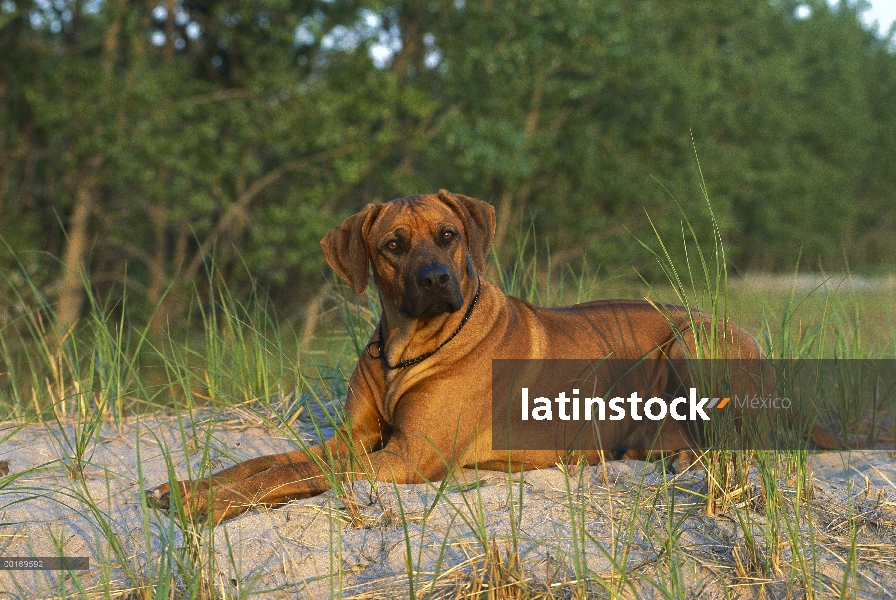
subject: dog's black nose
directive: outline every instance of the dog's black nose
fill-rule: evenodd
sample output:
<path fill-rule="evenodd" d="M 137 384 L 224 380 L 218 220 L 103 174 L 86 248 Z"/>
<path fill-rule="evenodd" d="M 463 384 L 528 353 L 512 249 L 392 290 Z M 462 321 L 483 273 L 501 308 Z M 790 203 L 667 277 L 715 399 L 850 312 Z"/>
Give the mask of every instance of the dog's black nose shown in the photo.
<path fill-rule="evenodd" d="M 444 266 L 438 265 L 432 265 L 422 269 L 417 276 L 417 285 L 423 290 L 427 292 L 436 292 L 445 290 L 450 282 L 451 276 L 448 270 Z"/>

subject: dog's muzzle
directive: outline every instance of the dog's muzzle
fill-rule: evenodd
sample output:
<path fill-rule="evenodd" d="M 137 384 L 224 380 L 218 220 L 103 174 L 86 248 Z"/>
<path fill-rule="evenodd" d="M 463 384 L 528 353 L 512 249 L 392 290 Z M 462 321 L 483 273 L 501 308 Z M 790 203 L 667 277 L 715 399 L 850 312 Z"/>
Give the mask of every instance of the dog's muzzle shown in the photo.
<path fill-rule="evenodd" d="M 448 287 L 451 280 L 451 276 L 447 268 L 441 265 L 433 265 L 424 268 L 418 272 L 416 280 L 417 285 L 424 293 L 431 294 L 436 294 L 444 292 Z"/>
<path fill-rule="evenodd" d="M 463 299 L 458 281 L 445 266 L 438 264 L 424 266 L 415 275 L 413 281 L 412 292 L 406 299 L 404 312 L 410 316 L 416 318 L 454 312 L 460 309 L 463 304 Z"/>

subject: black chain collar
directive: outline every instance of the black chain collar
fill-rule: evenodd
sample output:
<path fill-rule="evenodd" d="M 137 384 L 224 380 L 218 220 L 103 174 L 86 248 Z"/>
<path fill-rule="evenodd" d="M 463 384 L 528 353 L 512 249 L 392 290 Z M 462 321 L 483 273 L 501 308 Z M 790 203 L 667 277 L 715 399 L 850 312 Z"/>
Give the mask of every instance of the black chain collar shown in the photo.
<path fill-rule="evenodd" d="M 395 370 L 415 365 L 432 356 L 453 339 L 462 329 L 472 314 L 473 310 L 477 303 L 480 296 L 481 286 L 481 280 L 477 277 L 477 290 L 470 304 L 459 325 L 453 333 L 433 350 L 412 359 L 405 360 L 395 365 L 390 365 L 385 356 L 383 335 L 381 322 L 378 328 L 379 334 L 377 340 L 369 343 L 366 349 L 366 352 L 370 358 L 377 359 L 382 358 L 386 367 L 391 370 Z M 379 354 L 375 356 L 371 350 L 375 347 Z"/>

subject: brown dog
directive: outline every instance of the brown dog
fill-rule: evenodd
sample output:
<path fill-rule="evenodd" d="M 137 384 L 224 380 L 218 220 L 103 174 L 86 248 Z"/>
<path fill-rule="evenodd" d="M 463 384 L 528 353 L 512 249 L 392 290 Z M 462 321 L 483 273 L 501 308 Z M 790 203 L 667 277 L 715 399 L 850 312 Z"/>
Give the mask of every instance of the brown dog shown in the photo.
<path fill-rule="evenodd" d="M 568 457 L 564 450 L 495 451 L 491 442 L 491 361 L 495 358 L 682 358 L 695 343 L 690 329 L 695 319 L 708 324 L 709 319 L 672 306 L 660 310 L 645 302 L 618 300 L 593 302 L 557 309 L 540 308 L 504 294 L 497 286 L 481 278 L 495 227 L 495 212 L 488 203 L 442 190 L 438 194 L 412 196 L 381 205 L 370 205 L 329 232 L 321 242 L 328 263 L 360 296 L 366 289 L 371 265 L 382 304 L 382 320 L 350 380 L 345 425 L 326 443 L 304 450 L 252 459 L 224 470 L 204 481 L 179 483 L 184 505 L 219 522 L 237 515 L 254 505 L 276 505 L 326 491 L 336 476 L 351 480 L 368 477 L 401 484 L 443 479 L 451 468 L 477 465 L 483 469 L 547 468 Z M 695 447 L 687 429 L 670 419 L 645 434 L 659 437 L 658 450 L 673 451 Z M 758 343 L 748 334 L 731 324 L 721 326 L 728 356 L 760 357 Z M 628 421 L 602 431 L 603 449 L 615 449 L 629 443 L 645 422 Z M 146 494 L 150 503 L 159 508 L 169 507 L 169 485 L 165 484 Z M 583 457 L 592 463 L 600 459 L 601 451 L 587 451 Z"/>

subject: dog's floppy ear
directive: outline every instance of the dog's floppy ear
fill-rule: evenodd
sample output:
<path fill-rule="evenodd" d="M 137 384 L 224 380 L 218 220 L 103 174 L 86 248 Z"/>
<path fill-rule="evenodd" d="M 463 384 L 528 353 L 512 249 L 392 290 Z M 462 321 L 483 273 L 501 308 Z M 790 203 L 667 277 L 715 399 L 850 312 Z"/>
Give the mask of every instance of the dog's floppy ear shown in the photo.
<path fill-rule="evenodd" d="M 368 279 L 369 258 L 366 245 L 366 235 L 375 217 L 378 213 L 382 205 L 369 204 L 358 213 L 348 218 L 340 225 L 330 230 L 321 241 L 321 246 L 328 264 L 351 288 L 356 295 L 362 295 L 367 287 Z"/>
<path fill-rule="evenodd" d="M 455 194 L 443 189 L 438 192 L 438 197 L 448 204 L 454 207 L 461 217 L 465 226 L 469 252 L 474 266 L 479 273 L 485 273 L 487 266 L 487 254 L 492 242 L 495 233 L 496 221 L 494 207 L 483 201 L 460 194 Z"/>

